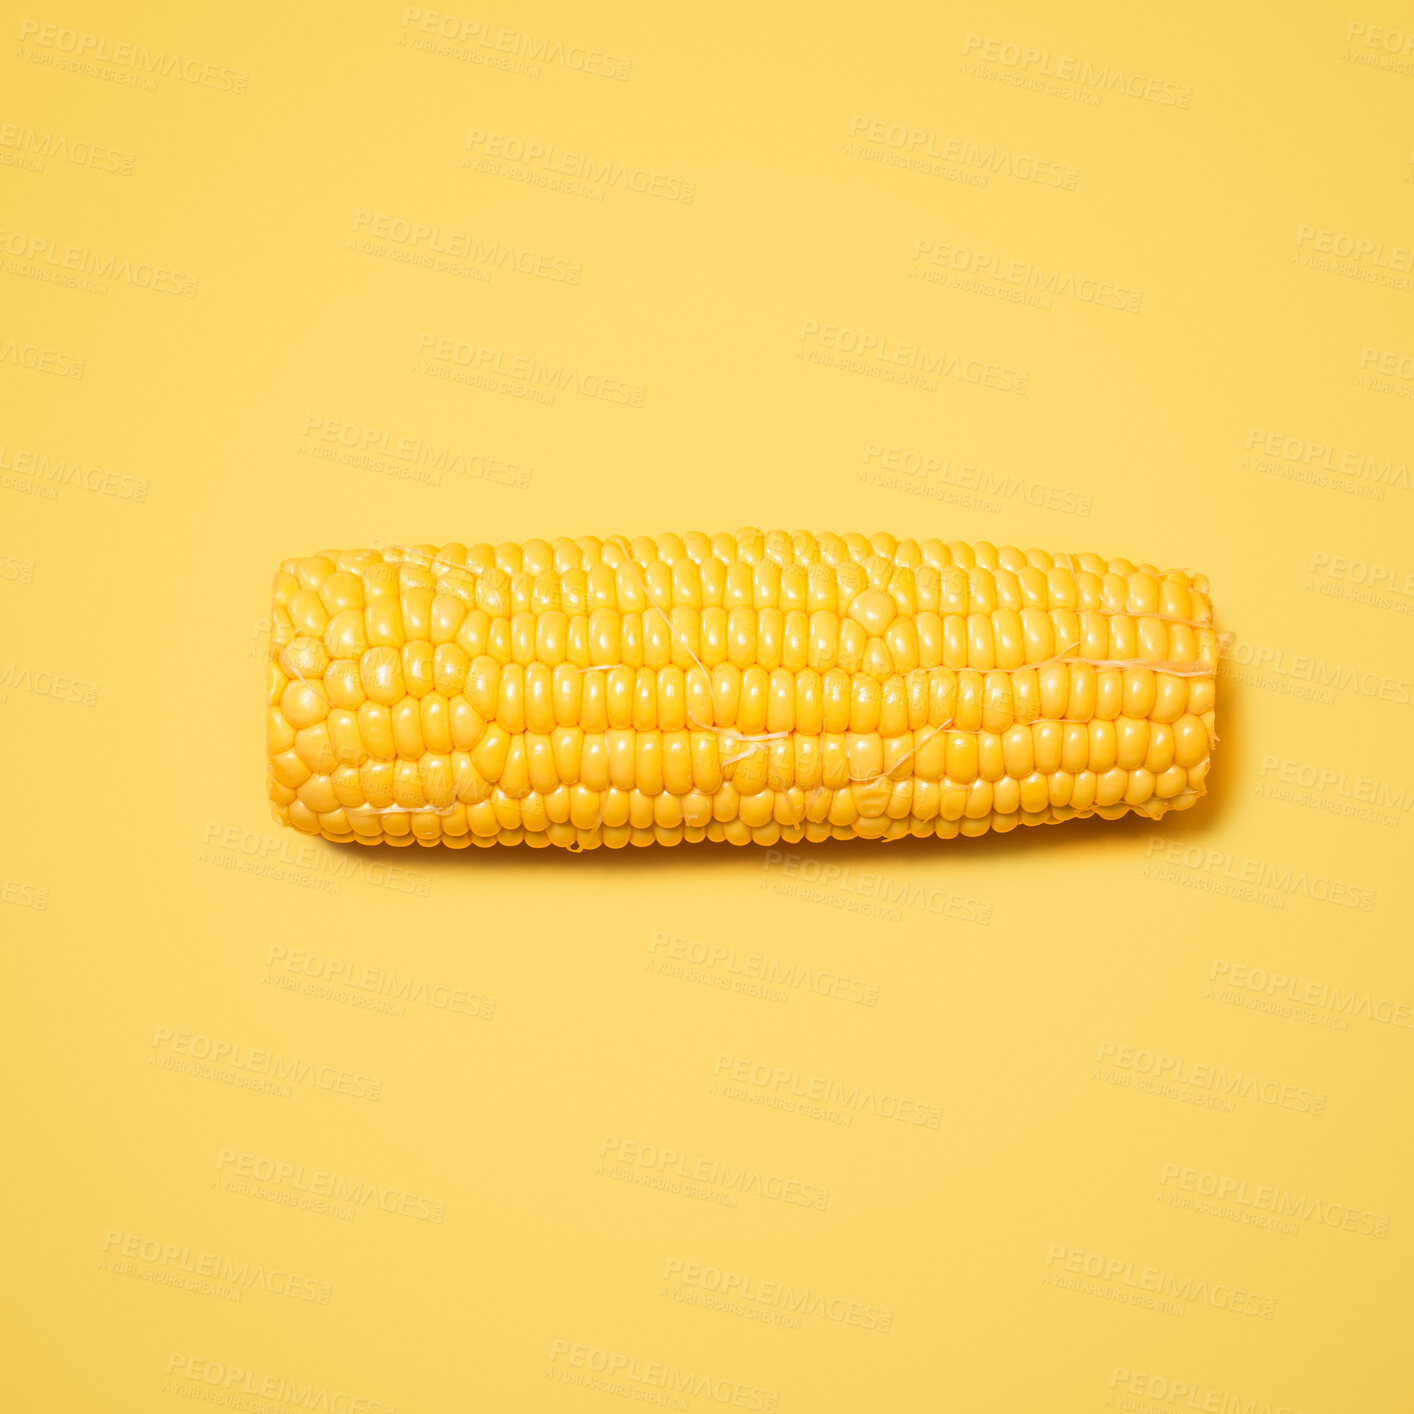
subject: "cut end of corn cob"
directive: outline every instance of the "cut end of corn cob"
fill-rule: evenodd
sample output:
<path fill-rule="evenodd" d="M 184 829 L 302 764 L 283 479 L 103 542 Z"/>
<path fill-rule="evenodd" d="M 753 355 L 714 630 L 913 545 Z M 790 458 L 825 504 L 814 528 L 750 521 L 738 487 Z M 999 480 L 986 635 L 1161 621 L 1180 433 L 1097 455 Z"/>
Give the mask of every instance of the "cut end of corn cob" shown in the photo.
<path fill-rule="evenodd" d="M 838 838 L 956 837 L 1091 816 L 1161 815 L 1190 806 L 1203 794 L 1211 757 L 1218 644 L 1205 576 L 1117 559 L 966 543 L 747 529 L 738 532 L 331 551 L 284 562 L 275 579 L 267 705 L 268 789 L 278 822 L 333 841 L 457 847 L 519 844 L 586 849 L 710 840 L 769 845 Z"/>

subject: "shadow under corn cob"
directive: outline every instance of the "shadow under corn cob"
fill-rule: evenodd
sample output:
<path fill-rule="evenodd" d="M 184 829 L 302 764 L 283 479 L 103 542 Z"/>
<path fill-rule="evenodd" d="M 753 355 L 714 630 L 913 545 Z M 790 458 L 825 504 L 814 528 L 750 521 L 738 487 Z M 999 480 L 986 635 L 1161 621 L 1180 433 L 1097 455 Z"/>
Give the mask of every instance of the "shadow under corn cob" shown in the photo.
<path fill-rule="evenodd" d="M 613 847 L 711 839 L 735 843 L 972 835 L 1099 814 L 1159 816 L 1191 805 L 1203 792 L 1212 748 L 1218 643 L 1205 576 L 1128 561 L 970 543 L 747 529 L 726 533 L 333 551 L 284 562 L 275 580 L 267 722 L 269 793 L 279 822 L 338 842 Z"/>

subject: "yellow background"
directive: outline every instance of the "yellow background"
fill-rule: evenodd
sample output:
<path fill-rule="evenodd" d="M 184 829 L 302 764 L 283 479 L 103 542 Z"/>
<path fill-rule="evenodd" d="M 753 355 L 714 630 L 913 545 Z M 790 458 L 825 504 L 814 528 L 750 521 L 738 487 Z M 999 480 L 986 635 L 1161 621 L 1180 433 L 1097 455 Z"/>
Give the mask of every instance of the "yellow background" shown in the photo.
<path fill-rule="evenodd" d="M 1413 47 L 1395 6 L 1307 7 L 1278 19 L 1209 3 L 1173 19 L 1111 4 L 1061 19 L 1047 6 L 659 10 L 641 6 L 104 6 L 7 9 L 0 63 L 0 572 L 4 843 L 7 1398 L 23 1410 L 611 1411 L 622 1407 L 947 1410 L 1395 1409 L 1407 1395 L 1410 1096 L 1411 507 Z M 277 562 L 328 546 L 734 528 L 745 524 L 957 537 L 1126 556 L 1205 571 L 1230 648 L 1210 796 L 1186 816 L 935 844 L 829 845 L 784 858 L 721 846 L 616 854 L 387 852 L 358 856 L 275 829 L 263 795 L 264 616 Z M 645 388 L 640 407 L 561 389 L 550 403 L 428 374 L 424 335 Z M 923 387 L 838 365 L 831 325 L 947 371 L 991 364 L 1028 375 L 1019 395 L 943 371 Z M 514 155 L 529 144 L 594 158 L 588 191 Z M 262 1050 L 307 1066 L 281 1093 L 250 1086 Z M 1230 1100 L 1195 1078 L 1218 1069 L 1257 1078 L 1259 1094 Z M 338 1214 L 307 1205 L 319 1173 L 359 1196 Z M 822 1115 L 777 1103 L 815 1078 L 838 1099 Z M 907 1098 L 936 1128 L 873 1113 L 866 1094 Z M 366 249 L 378 217 L 440 233 Z M 935 458 L 932 472 L 891 472 L 873 446 Z M 430 473 L 416 448 L 457 448 L 467 469 Z M 459 240 L 480 255 L 439 270 L 430 247 Z M 393 449 L 340 457 L 367 429 Z"/>

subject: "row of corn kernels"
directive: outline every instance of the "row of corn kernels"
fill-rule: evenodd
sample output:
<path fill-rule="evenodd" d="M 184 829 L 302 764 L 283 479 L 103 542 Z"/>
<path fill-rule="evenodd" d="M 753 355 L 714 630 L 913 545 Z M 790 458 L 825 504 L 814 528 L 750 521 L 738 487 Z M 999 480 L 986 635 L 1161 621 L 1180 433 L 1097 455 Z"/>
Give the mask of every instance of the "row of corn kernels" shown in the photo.
<path fill-rule="evenodd" d="M 484 655 L 469 663 L 454 645 L 442 645 L 425 664 L 416 653 L 406 665 L 393 650 L 370 650 L 358 661 L 328 663 L 321 678 L 308 660 L 282 654 L 275 700 L 288 724 L 299 730 L 323 720 L 333 710 L 422 715 L 424 737 L 455 733 L 460 719 L 466 734 L 493 720 L 510 732 L 547 732 L 560 725 L 592 730 L 732 727 L 744 733 L 874 731 L 890 738 L 928 725 L 1000 732 L 1019 722 L 1134 718 L 1170 723 L 1189 713 L 1201 715 L 1212 708 L 1215 689 L 1212 677 L 1187 677 L 1141 667 L 1097 669 L 1087 664 L 1057 662 L 1037 671 L 918 670 L 883 680 L 837 668 L 824 672 L 748 667 L 635 669 L 622 665 L 587 673 L 567 665 L 500 665 Z"/>

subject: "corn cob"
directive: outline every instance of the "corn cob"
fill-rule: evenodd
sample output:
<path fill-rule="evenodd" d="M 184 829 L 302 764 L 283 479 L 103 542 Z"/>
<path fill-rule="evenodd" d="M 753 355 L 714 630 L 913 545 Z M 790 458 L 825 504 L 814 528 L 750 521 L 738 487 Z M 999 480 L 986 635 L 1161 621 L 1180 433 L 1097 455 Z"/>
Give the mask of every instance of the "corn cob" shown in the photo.
<path fill-rule="evenodd" d="M 957 542 L 747 529 L 727 533 L 334 551 L 285 562 L 275 578 L 267 708 L 268 787 L 277 821 L 337 842 L 593 848 L 709 839 L 734 843 L 972 835 L 1093 815 L 1157 817 L 1192 805 L 1203 792 L 1213 743 L 1217 642 L 1205 576 L 1113 559 Z"/>

